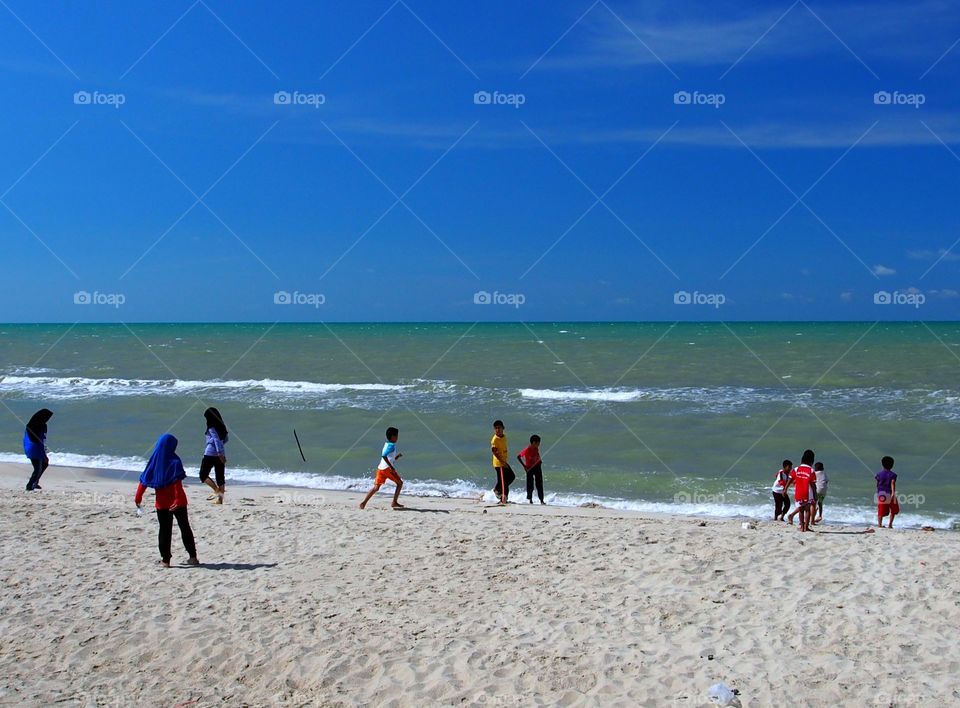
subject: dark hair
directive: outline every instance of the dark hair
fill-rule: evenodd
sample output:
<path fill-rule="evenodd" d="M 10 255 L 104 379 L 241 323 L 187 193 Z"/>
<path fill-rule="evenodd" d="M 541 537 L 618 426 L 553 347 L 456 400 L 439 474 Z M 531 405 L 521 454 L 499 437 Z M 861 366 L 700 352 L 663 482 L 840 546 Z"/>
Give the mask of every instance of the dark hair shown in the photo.
<path fill-rule="evenodd" d="M 824 470 L 824 466 L 822 462 L 816 462 L 814 466 L 815 471 L 820 471 Z"/>
<path fill-rule="evenodd" d="M 228 442 L 228 431 L 223 421 L 222 416 L 217 408 L 211 407 L 204 411 L 204 415 L 206 422 L 206 430 L 213 428 L 217 433 L 222 442 Z"/>
<path fill-rule="evenodd" d="M 801 461 L 802 464 L 809 465 L 813 464 L 815 460 L 815 452 L 807 448 L 803 453 Z"/>
<path fill-rule="evenodd" d="M 539 435 L 533 434 L 535 435 L 531 435 L 530 439 L 530 443 L 538 443 L 542 440 L 541 439 Z"/>
<path fill-rule="evenodd" d="M 53 412 L 48 409 L 41 409 L 34 414 L 29 420 L 25 427 L 26 433 L 34 444 L 38 444 L 42 442 L 42 437 L 48 432 L 47 423 L 53 415 Z"/>
<path fill-rule="evenodd" d="M 386 437 L 388 440 L 393 437 L 398 435 L 399 431 L 397 427 L 388 427 L 386 430 Z"/>
<path fill-rule="evenodd" d="M 793 465 L 792 461 L 788 459 L 784 459 L 782 463 L 782 467 L 787 467 L 788 465 L 792 467 Z"/>
<path fill-rule="evenodd" d="M 504 427 L 503 421 L 498 419 L 493 422 L 493 426 L 494 428 L 499 427 Z"/>
<path fill-rule="evenodd" d="M 881 461 L 883 468 L 887 470 L 891 470 L 894 465 L 895 461 L 892 457 L 888 456 L 884 456 Z"/>

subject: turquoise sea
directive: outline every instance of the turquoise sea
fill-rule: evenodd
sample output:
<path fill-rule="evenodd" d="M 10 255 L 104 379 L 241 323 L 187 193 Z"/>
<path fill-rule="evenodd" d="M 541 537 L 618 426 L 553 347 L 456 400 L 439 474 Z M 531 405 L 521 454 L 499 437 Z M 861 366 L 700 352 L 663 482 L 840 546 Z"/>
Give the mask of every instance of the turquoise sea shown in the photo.
<path fill-rule="evenodd" d="M 40 406 L 53 409 L 49 438 L 52 462 L 138 471 L 159 434 L 169 431 L 181 439 L 179 453 L 194 472 L 203 450 L 203 408 L 219 406 L 231 431 L 228 479 L 342 489 L 367 488 L 388 424 L 401 428 L 402 471 L 413 494 L 475 496 L 493 485 L 488 442 L 494 417 L 505 421 L 512 456 L 533 432 L 541 435 L 548 500 L 562 505 L 595 502 L 623 508 L 759 518 L 772 514 L 769 489 L 780 461 L 813 447 L 830 474 L 827 518 L 859 524 L 873 517 L 873 476 L 884 453 L 895 456 L 905 524 L 951 527 L 960 516 L 960 323 L 742 323 L 276 324 L 0 325 L 0 459 L 20 461 L 23 423 Z M 302 462 L 292 435 L 297 429 L 308 461 Z M 524 500 L 522 476 L 512 498 Z"/>

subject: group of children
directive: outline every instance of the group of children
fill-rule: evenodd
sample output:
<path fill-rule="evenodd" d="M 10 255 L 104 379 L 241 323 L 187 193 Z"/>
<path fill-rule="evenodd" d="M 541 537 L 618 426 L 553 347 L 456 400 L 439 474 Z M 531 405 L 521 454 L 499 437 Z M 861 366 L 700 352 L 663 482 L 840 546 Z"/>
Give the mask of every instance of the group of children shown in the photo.
<path fill-rule="evenodd" d="M 826 497 L 829 480 L 823 463 L 816 461 L 814 450 L 804 450 L 800 465 L 795 467 L 790 459 L 783 460 L 781 468 L 776 473 L 772 491 L 775 508 L 774 520 L 793 522 L 794 517 L 799 514 L 801 531 L 809 531 L 812 525 L 822 522 L 824 501 Z M 888 528 L 892 528 L 894 517 L 900 512 L 896 492 L 896 474 L 892 472 L 895 460 L 888 455 L 881 459 L 882 470 L 875 475 L 878 526 L 882 528 L 884 519 L 889 516 Z M 796 508 L 790 511 L 791 503 L 789 493 L 790 485 L 794 486 Z"/>
<path fill-rule="evenodd" d="M 374 483 L 358 507 L 364 509 L 369 501 L 388 480 L 396 486 L 391 506 L 396 509 L 405 508 L 399 502 L 399 496 L 404 483 L 396 467 L 396 462 L 402 455 L 397 449 L 399 430 L 393 426 L 386 429 L 386 439 L 375 474 Z M 493 492 L 501 506 L 508 504 L 509 488 L 516 478 L 509 462 L 508 444 L 503 421 L 495 420 L 493 424 L 493 436 L 490 443 L 492 456 L 492 464 L 496 477 Z M 541 439 L 535 434 L 530 437 L 529 445 L 516 456 L 526 473 L 527 480 L 527 502 L 533 504 L 533 493 L 535 488 L 541 504 L 545 504 L 542 467 L 542 461 L 539 451 Z"/>

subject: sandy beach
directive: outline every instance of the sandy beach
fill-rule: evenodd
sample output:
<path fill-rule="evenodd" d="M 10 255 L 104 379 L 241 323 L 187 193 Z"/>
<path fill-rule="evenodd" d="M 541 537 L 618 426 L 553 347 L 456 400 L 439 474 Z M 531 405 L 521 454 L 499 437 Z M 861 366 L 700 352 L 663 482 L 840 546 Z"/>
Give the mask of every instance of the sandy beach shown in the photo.
<path fill-rule="evenodd" d="M 859 528 L 827 526 L 807 535 L 772 521 L 745 530 L 739 521 L 644 515 L 606 510 L 515 505 L 491 509 L 478 502 L 405 497 L 409 510 L 392 511 L 383 492 L 361 513 L 358 494 L 233 485 L 224 506 L 214 507 L 194 479 L 187 487 L 202 567 L 190 569 L 175 529 L 173 569 L 157 565 L 157 523 L 149 502 L 143 519 L 134 515 L 135 474 L 122 481 L 95 472 L 51 466 L 39 494 L 22 491 L 27 465 L 0 465 L 0 574 L 4 588 L 0 618 L 0 705 L 163 706 L 262 705 L 710 705 L 707 689 L 718 680 L 739 691 L 742 705 L 944 705 L 957 703 L 960 535 L 897 529 L 865 534 Z"/>

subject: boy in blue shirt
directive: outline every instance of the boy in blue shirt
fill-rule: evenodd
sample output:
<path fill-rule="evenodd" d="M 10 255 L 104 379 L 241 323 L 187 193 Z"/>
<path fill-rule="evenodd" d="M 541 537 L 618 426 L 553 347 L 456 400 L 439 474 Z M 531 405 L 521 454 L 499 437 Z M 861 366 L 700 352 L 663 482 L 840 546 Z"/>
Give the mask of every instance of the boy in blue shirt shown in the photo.
<path fill-rule="evenodd" d="M 387 441 L 382 449 L 381 458 L 377 469 L 373 487 L 369 490 L 366 496 L 359 506 L 362 511 L 368 502 L 387 480 L 392 481 L 396 487 L 391 507 L 395 509 L 405 508 L 398 501 L 403 482 L 395 466 L 396 462 L 402 455 L 397 449 L 396 445 L 399 433 L 398 429 L 390 426 L 386 431 Z"/>

